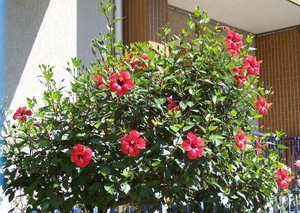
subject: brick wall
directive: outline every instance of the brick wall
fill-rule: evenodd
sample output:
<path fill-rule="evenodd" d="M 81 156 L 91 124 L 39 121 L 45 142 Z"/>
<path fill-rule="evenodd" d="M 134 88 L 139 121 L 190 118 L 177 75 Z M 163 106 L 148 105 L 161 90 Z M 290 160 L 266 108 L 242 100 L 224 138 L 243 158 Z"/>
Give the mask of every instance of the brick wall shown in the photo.
<path fill-rule="evenodd" d="M 272 104 L 268 114 L 259 120 L 259 125 L 264 127 L 261 131 L 267 132 L 268 131 L 282 130 L 287 133 L 287 136 L 296 136 L 300 135 L 300 29 L 291 29 L 286 31 L 265 35 L 258 35 L 255 40 L 257 51 L 256 55 L 259 60 L 263 60 L 261 66 L 260 81 L 264 83 L 265 86 L 270 86 L 273 88 L 274 94 L 269 100 Z"/>

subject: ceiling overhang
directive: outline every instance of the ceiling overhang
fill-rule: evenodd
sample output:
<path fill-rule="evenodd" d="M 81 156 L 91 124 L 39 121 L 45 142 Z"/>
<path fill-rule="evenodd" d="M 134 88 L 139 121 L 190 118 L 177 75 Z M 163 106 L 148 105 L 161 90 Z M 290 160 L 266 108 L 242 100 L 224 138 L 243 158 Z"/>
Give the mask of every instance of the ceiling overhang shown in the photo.
<path fill-rule="evenodd" d="M 296 4 L 299 0 L 224 0 L 169 0 L 169 4 L 175 7 L 192 12 L 196 6 L 200 6 L 207 13 L 210 18 L 237 28 L 254 34 L 260 34 L 272 31 L 275 31 L 300 25 L 300 6 Z M 290 2 L 295 1 L 297 2 Z"/>

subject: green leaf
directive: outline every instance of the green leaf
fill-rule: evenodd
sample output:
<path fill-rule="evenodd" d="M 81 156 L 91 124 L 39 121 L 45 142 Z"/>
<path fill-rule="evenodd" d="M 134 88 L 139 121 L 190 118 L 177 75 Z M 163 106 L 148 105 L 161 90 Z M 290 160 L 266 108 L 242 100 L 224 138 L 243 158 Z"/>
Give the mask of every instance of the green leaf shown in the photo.
<path fill-rule="evenodd" d="M 131 188 L 129 184 L 126 182 L 122 183 L 120 185 L 121 192 L 122 191 L 126 194 L 128 194 Z"/>
<path fill-rule="evenodd" d="M 61 99 L 62 95 L 60 92 L 56 91 L 57 92 L 52 92 L 51 94 L 51 98 L 55 100 L 55 101 L 59 101 Z"/>
<path fill-rule="evenodd" d="M 45 73 L 44 71 L 44 76 L 47 81 L 50 81 L 53 75 L 53 72 L 51 71 L 46 71 Z"/>
<path fill-rule="evenodd" d="M 64 172 L 74 170 L 75 169 L 75 165 L 73 164 L 64 164 L 60 170 L 60 171 Z"/>
<path fill-rule="evenodd" d="M 233 116 L 236 116 L 237 115 L 237 111 L 235 110 L 231 110 L 230 114 Z"/>
<path fill-rule="evenodd" d="M 163 156 L 170 155 L 172 153 L 168 150 L 164 149 L 163 148 L 162 153 Z M 176 139 L 176 141 L 177 141 L 177 140 Z M 173 141 L 173 143 L 174 143 L 174 142 Z"/>
<path fill-rule="evenodd" d="M 193 125 L 187 125 L 189 126 L 184 126 L 183 129 L 184 132 L 189 130 L 195 126 Z"/>
<path fill-rule="evenodd" d="M 150 181 L 149 185 L 152 186 L 158 186 L 156 185 L 160 184 L 161 180 L 157 180 L 153 179 L 154 180 Z"/>
<path fill-rule="evenodd" d="M 94 183 L 90 186 L 88 187 L 88 191 L 96 191 L 102 188 L 103 186 L 104 185 L 98 182 L 96 182 Z"/>
<path fill-rule="evenodd" d="M 151 164 L 153 167 L 159 167 L 161 164 L 162 166 L 162 162 L 160 161 L 156 161 Z"/>
<path fill-rule="evenodd" d="M 174 131 L 176 134 L 178 132 L 180 128 L 179 128 L 176 126 L 172 125 L 171 127 L 170 125 L 170 129 Z"/>
<path fill-rule="evenodd" d="M 164 35 L 168 35 L 171 31 L 172 30 L 168 27 L 164 27 L 163 29 Z"/>
<path fill-rule="evenodd" d="M 284 149 L 288 149 L 288 147 L 282 144 L 278 144 L 277 147 L 277 148 Z"/>
<path fill-rule="evenodd" d="M 63 198 L 62 197 L 52 196 L 50 198 L 50 203 L 54 208 L 58 209 L 62 203 L 63 202 Z"/>
<path fill-rule="evenodd" d="M 217 102 L 217 96 L 213 96 L 212 99 L 213 104 L 216 104 Z"/>
<path fill-rule="evenodd" d="M 182 44 L 181 47 L 186 49 L 190 49 L 191 47 L 192 46 L 188 43 L 186 42 Z"/>
<path fill-rule="evenodd" d="M 196 7 L 194 11 L 194 15 L 197 17 L 200 17 L 201 15 L 201 8 L 200 7 Z"/>
<path fill-rule="evenodd" d="M 237 191 L 237 194 L 241 197 L 247 202 L 248 202 L 246 196 L 242 193 L 239 191 Z"/>
<path fill-rule="evenodd" d="M 123 176 L 127 178 L 132 176 L 133 174 L 130 168 L 128 167 L 126 168 L 125 168 L 121 174 Z"/>
<path fill-rule="evenodd" d="M 248 35 L 246 38 L 246 42 L 250 44 L 250 42 L 251 44 L 254 37 L 253 35 Z"/>
<path fill-rule="evenodd" d="M 199 127 L 203 134 L 207 133 L 206 132 L 206 129 L 203 127 L 199 125 L 196 126 Z"/>
<path fill-rule="evenodd" d="M 188 90 L 189 94 L 194 95 L 194 92 L 192 88 L 191 88 Z"/>
<path fill-rule="evenodd" d="M 229 199 L 226 195 L 222 193 L 218 193 L 218 195 L 220 198 L 221 203 L 225 206 L 227 204 L 228 204 Z"/>
<path fill-rule="evenodd" d="M 96 144 L 100 144 L 101 142 L 101 138 L 99 137 L 94 137 L 91 139 L 91 143 Z"/>
<path fill-rule="evenodd" d="M 29 108 L 32 109 L 35 105 L 36 102 L 34 98 L 32 99 L 27 98 L 27 103 Z"/>
<path fill-rule="evenodd" d="M 209 141 L 210 140 L 215 144 L 213 145 L 218 146 L 222 143 L 222 139 L 223 141 L 224 137 L 220 135 L 212 135 L 209 137 Z"/>
<path fill-rule="evenodd" d="M 205 117 L 205 119 L 208 123 L 209 122 L 212 116 L 209 112 Z"/>
<path fill-rule="evenodd" d="M 119 162 L 113 162 L 111 165 L 115 168 L 120 168 L 121 169 L 125 168 L 125 165 L 123 163 Z"/>
<path fill-rule="evenodd" d="M 213 125 L 209 126 L 208 130 L 209 128 L 209 131 L 212 131 L 218 128 L 218 126 L 214 126 Z"/>
<path fill-rule="evenodd" d="M 194 105 L 195 104 L 191 101 L 188 101 L 186 104 L 188 105 L 186 106 L 193 107 Z"/>
<path fill-rule="evenodd" d="M 148 54 L 148 59 L 150 60 L 154 59 L 154 58 L 156 54 L 154 51 L 150 51 Z"/>
<path fill-rule="evenodd" d="M 264 115 L 257 114 L 253 117 L 257 119 L 259 118 L 262 118 L 263 116 Z"/>
<path fill-rule="evenodd" d="M 102 175 L 105 176 L 109 175 L 111 172 L 110 166 L 106 164 L 99 164 L 99 170 Z"/>
<path fill-rule="evenodd" d="M 79 59 L 74 58 L 73 60 L 72 58 L 72 63 L 74 67 L 78 67 L 81 63 L 82 61 Z"/>
<path fill-rule="evenodd" d="M 115 191 L 115 188 L 113 183 L 109 183 L 105 184 L 104 188 L 109 194 L 113 195 Z"/>

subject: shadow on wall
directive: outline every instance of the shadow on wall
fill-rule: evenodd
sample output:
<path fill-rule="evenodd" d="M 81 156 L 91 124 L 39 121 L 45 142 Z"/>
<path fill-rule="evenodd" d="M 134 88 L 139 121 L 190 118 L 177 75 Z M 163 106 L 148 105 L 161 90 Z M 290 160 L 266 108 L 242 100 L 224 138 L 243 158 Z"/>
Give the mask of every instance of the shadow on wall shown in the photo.
<path fill-rule="evenodd" d="M 5 69 L 4 77 L 6 86 L 4 90 L 4 97 L 7 97 L 7 105 L 11 105 L 10 104 L 13 98 L 21 77 L 34 43 L 45 14 L 47 10 L 50 0 L 42 0 L 44 1 L 36 0 L 25 1 L 15 0 L 6 1 L 6 16 L 5 39 Z"/>
<path fill-rule="evenodd" d="M 100 10 L 99 6 L 100 0 L 87 0 L 83 1 L 77 1 L 77 58 L 82 59 L 84 64 L 88 66 L 89 62 L 95 60 L 95 59 L 91 51 L 90 45 L 93 38 L 99 37 L 99 32 L 102 32 L 103 34 L 107 33 L 107 22 Z"/>

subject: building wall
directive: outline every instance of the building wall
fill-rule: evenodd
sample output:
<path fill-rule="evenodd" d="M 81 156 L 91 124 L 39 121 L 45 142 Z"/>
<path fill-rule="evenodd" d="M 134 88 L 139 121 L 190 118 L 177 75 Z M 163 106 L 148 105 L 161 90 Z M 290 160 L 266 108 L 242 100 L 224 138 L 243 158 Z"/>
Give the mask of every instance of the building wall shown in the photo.
<path fill-rule="evenodd" d="M 77 6 L 76 27 L 76 57 L 83 60 L 84 65 L 89 65 L 89 62 L 94 59 L 90 46 L 92 39 L 100 36 L 99 34 L 100 32 L 105 34 L 107 31 L 107 22 L 105 18 L 101 13 L 99 8 L 99 4 L 101 0 L 77 0 Z M 69 0 L 65 0 L 68 2 Z"/>
<path fill-rule="evenodd" d="M 300 32 L 298 28 L 266 35 L 258 35 L 256 39 L 257 55 L 258 59 L 262 60 L 260 76 L 260 81 L 264 83 L 265 86 L 270 86 L 273 88 L 274 94 L 269 100 L 272 105 L 269 111 L 268 115 L 264 116 L 264 118 L 259 120 L 259 125 L 263 127 L 261 131 L 268 131 L 283 130 L 289 136 L 300 136 L 300 57 Z"/>
<path fill-rule="evenodd" d="M 186 11 L 176 7 L 169 5 L 168 10 L 168 24 L 171 30 L 171 35 L 180 35 L 182 32 L 182 28 L 188 28 L 187 23 L 189 20 L 189 15 L 190 13 L 193 17 L 193 12 Z M 236 31 L 241 34 L 243 34 L 243 38 L 245 39 L 249 33 L 250 32 L 245 31 L 241 29 L 236 29 L 236 28 L 218 21 L 214 20 L 211 19 L 209 23 L 206 24 L 207 27 L 211 29 L 215 29 L 214 28 L 217 24 L 221 26 L 226 26 Z M 224 30 L 222 33 L 223 37 L 227 35 L 227 31 Z M 253 41 L 252 46 L 255 46 L 255 41 Z M 209 13 L 208 16 L 209 18 Z"/>
<path fill-rule="evenodd" d="M 157 33 L 162 34 L 162 28 L 166 25 L 168 17 L 167 0 L 123 0 L 123 17 L 124 15 L 123 24 L 123 37 L 124 43 L 128 45 L 133 42 L 153 41 L 157 42 L 161 42 L 161 40 L 157 34 Z"/>
<path fill-rule="evenodd" d="M 43 1 L 35 0 L 27 1 L 11 0 L 7 2 L 6 26 L 5 75 L 6 88 L 5 93 L 11 108 L 15 108 L 21 105 L 26 105 L 26 97 L 31 97 L 40 94 L 42 88 L 36 76 L 41 74 L 38 68 L 39 64 L 48 64 L 57 68 L 58 72 L 61 72 L 62 68 L 70 58 L 76 56 L 76 1 L 61 0 L 56 0 L 52 1 L 48 0 Z"/>
<path fill-rule="evenodd" d="M 101 13 L 99 9 L 99 0 L 88 0 L 84 1 L 78 0 L 32 0 L 28 1 L 10 0 L 6 1 L 5 54 L 5 74 L 4 78 L 6 83 L 5 94 L 7 98 L 8 106 L 13 109 L 26 104 L 26 97 L 40 96 L 42 92 L 43 88 L 36 76 L 41 74 L 39 68 L 39 64 L 45 64 L 55 67 L 55 76 L 58 81 L 69 78 L 69 76 L 64 70 L 71 58 L 75 57 L 82 58 L 86 64 L 93 59 L 90 48 L 91 39 L 98 36 L 99 31 L 106 32 L 106 21 L 101 17 Z"/>
<path fill-rule="evenodd" d="M 168 9 L 168 24 L 171 30 L 171 35 L 180 35 L 181 33 L 182 28 L 186 28 L 188 20 L 189 19 L 187 14 L 183 12 L 178 11 L 174 8 L 170 7 Z"/>

